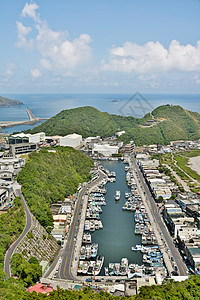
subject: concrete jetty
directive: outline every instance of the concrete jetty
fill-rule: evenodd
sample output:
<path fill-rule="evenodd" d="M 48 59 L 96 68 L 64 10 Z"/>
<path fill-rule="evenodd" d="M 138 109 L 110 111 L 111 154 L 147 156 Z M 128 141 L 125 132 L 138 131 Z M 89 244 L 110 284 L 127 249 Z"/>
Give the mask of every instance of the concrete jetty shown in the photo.
<path fill-rule="evenodd" d="M 34 124 L 38 122 L 42 122 L 40 121 L 45 120 L 48 118 L 43 118 L 35 117 L 31 110 L 28 108 L 26 108 L 26 112 L 27 112 L 29 118 L 28 120 L 20 121 L 4 121 L 0 122 L 0 128 L 4 128 L 11 127 L 19 125 L 30 125 Z"/>

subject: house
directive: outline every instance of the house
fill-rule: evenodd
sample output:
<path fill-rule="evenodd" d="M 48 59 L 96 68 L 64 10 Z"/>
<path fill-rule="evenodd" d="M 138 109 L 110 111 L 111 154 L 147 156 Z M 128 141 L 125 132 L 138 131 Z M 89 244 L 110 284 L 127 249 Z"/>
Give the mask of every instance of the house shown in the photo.
<path fill-rule="evenodd" d="M 53 292 L 53 289 L 49 284 L 45 285 L 41 284 L 43 283 L 36 283 L 35 285 L 28 288 L 27 291 L 29 291 L 31 293 L 35 291 L 37 294 L 39 293 L 46 294 L 50 294 L 48 293 Z"/>

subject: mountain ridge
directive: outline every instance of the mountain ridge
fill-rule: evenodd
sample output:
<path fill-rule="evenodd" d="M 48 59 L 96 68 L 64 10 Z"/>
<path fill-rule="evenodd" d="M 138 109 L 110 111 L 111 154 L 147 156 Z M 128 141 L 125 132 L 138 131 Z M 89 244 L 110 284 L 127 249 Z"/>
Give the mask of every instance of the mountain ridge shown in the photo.
<path fill-rule="evenodd" d="M 200 114 L 185 109 L 177 105 L 160 105 L 150 113 L 147 113 L 143 118 L 136 118 L 132 116 L 125 116 L 110 114 L 106 112 L 102 112 L 95 108 L 90 106 L 80 107 L 61 111 L 61 112 L 33 129 L 30 133 L 35 133 L 43 130 L 48 135 L 59 135 L 63 136 L 75 132 L 82 135 L 85 138 L 89 136 L 94 136 L 99 135 L 103 137 L 113 136 L 118 131 L 124 130 L 125 134 L 121 135 L 119 139 L 126 143 L 134 139 L 136 146 L 160 143 L 161 144 L 169 144 L 170 141 L 179 140 L 200 139 Z"/>

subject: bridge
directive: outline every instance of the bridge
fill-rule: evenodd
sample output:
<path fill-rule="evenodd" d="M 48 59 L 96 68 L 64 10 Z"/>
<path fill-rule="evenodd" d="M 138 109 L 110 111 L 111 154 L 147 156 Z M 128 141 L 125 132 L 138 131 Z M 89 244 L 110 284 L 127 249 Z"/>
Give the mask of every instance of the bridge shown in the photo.
<path fill-rule="evenodd" d="M 19 125 L 32 125 L 38 122 L 41 122 L 42 120 L 46 120 L 46 118 L 43 118 L 35 117 L 31 110 L 28 108 L 26 108 L 26 112 L 27 112 L 29 118 L 28 120 L 20 121 L 4 121 L 0 122 L 0 128 L 4 128 L 11 127 Z"/>

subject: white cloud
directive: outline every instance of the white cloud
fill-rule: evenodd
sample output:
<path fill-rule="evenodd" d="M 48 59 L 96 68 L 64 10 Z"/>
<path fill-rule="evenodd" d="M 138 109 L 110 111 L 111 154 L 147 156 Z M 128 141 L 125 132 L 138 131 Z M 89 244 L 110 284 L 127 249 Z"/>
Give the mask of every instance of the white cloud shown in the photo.
<path fill-rule="evenodd" d="M 40 77 L 41 77 L 41 73 L 39 69 L 31 69 L 30 71 L 32 78 L 32 80 L 34 80 Z"/>
<path fill-rule="evenodd" d="M 36 10 L 40 7 L 35 3 L 33 2 L 29 4 L 27 3 L 26 3 L 23 9 L 21 14 L 23 18 L 24 17 L 28 17 L 32 18 L 35 22 L 40 22 L 40 18 L 39 14 L 36 13 Z"/>
<path fill-rule="evenodd" d="M 48 70 L 52 69 L 52 67 L 49 61 L 49 60 L 43 58 L 43 59 L 40 60 L 40 64 L 44 69 Z"/>
<path fill-rule="evenodd" d="M 21 13 L 22 17 L 30 17 L 33 21 L 34 31 L 35 37 L 27 42 L 27 36 L 32 30 L 32 28 L 24 26 L 21 22 L 17 22 L 18 40 L 17 45 L 26 47 L 34 46 L 34 49 L 39 51 L 41 56 L 40 61 L 40 68 L 47 70 L 53 70 L 52 72 L 58 76 L 58 74 L 68 76 L 71 72 L 81 65 L 86 64 L 92 59 L 92 53 L 90 45 L 91 39 L 88 34 L 82 34 L 77 38 L 70 40 L 67 31 L 55 31 L 51 29 L 48 25 L 46 21 L 40 19 L 39 13 L 35 12 L 39 7 L 36 3 L 32 2 L 30 4 L 26 3 Z"/>
<path fill-rule="evenodd" d="M 44 21 L 42 24 L 38 24 L 36 27 L 38 31 L 38 34 L 36 38 L 37 47 L 40 52 L 45 60 L 49 62 L 49 65 L 53 65 L 55 69 L 72 69 L 76 67 L 81 64 L 85 64 L 89 62 L 92 56 L 91 51 L 89 44 L 91 41 L 90 35 L 84 34 L 80 35 L 80 37 L 70 41 L 66 32 L 60 31 L 52 31 Z M 42 60 L 42 64 L 44 65 L 44 60 Z"/>
<path fill-rule="evenodd" d="M 15 44 L 19 47 L 32 48 L 33 44 L 33 39 L 31 39 L 27 40 L 27 36 L 32 30 L 32 28 L 31 27 L 27 27 L 22 24 L 22 23 L 17 21 L 16 23 L 17 25 L 17 30 L 18 42 Z"/>
<path fill-rule="evenodd" d="M 5 76 L 8 78 L 13 76 L 17 70 L 18 68 L 16 64 L 14 63 L 11 63 L 7 64 L 7 66 L 5 72 Z"/>
<path fill-rule="evenodd" d="M 103 70 L 129 73 L 134 72 L 142 73 L 157 72 L 165 72 L 173 70 L 188 71 L 200 71 L 200 40 L 195 47 L 190 44 L 185 45 L 187 46 L 181 45 L 178 41 L 174 40 L 170 43 L 168 50 L 160 43 L 151 41 L 141 46 L 135 43 L 127 42 L 122 46 L 111 49 L 109 55 L 108 63 L 102 60 L 102 68 Z"/>

